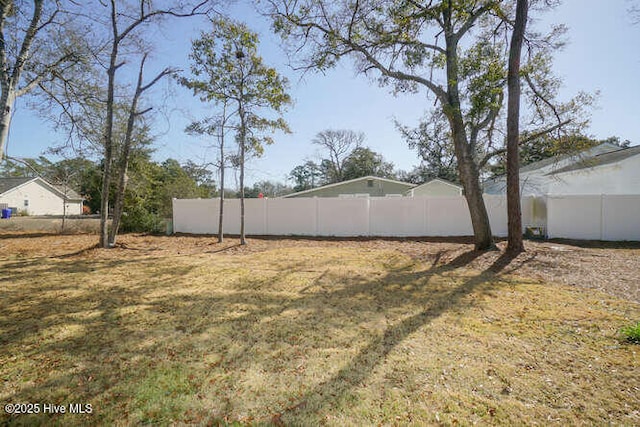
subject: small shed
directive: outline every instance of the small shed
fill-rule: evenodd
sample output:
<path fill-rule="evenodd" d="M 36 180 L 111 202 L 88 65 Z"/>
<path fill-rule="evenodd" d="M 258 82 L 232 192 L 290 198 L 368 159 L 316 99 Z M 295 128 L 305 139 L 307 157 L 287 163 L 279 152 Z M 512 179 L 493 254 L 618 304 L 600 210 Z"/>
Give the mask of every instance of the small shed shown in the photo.
<path fill-rule="evenodd" d="M 405 195 L 410 197 L 427 196 L 432 197 L 455 196 L 459 196 L 463 194 L 463 190 L 462 187 L 449 181 L 439 178 L 434 178 L 407 191 Z"/>

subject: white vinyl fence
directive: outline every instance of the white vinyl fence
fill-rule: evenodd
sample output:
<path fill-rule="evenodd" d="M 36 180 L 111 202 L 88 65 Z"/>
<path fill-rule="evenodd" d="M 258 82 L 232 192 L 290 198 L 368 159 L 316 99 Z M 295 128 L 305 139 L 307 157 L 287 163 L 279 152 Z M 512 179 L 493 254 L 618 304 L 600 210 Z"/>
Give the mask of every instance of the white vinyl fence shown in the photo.
<path fill-rule="evenodd" d="M 465 197 L 451 197 L 321 198 L 245 199 L 245 226 L 247 235 L 354 236 L 466 236 L 473 235 L 470 218 Z M 217 234 L 219 199 L 173 199 L 173 227 L 175 233 L 208 234 Z M 502 196 L 487 196 L 485 198 L 493 233 L 498 236 L 507 236 L 506 198 Z M 546 215 L 544 199 L 525 196 L 523 200 L 523 227 L 544 227 Z M 223 229 L 225 233 L 240 234 L 240 201 L 236 199 L 225 200 Z"/>
<path fill-rule="evenodd" d="M 547 200 L 548 217 L 547 222 L 547 233 L 549 238 L 564 238 L 594 240 L 627 241 L 640 241 L 640 195 L 597 195 L 593 196 L 549 196 Z"/>

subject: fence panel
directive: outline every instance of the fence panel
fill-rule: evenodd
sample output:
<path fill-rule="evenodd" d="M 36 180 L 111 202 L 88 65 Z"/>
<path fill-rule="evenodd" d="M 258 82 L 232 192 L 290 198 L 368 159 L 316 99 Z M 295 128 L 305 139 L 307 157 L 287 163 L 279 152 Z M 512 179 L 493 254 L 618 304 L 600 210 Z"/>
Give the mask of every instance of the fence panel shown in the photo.
<path fill-rule="evenodd" d="M 622 241 L 640 241 L 640 195 L 612 195 L 602 197 L 603 209 L 603 224 L 602 229 L 603 231 L 602 240 Z"/>
<path fill-rule="evenodd" d="M 246 199 L 246 233 L 256 235 L 359 236 L 467 236 L 473 234 L 465 197 L 401 197 L 395 198 L 311 198 L 289 199 Z M 629 195 L 597 196 L 551 196 L 547 198 L 524 197 L 522 201 L 523 227 L 535 226 L 547 228 L 548 237 L 593 240 L 640 240 L 640 195 Z M 217 234 L 219 200 L 215 199 L 173 199 L 174 231 L 180 233 Z M 506 201 L 504 196 L 485 196 L 493 233 L 498 236 L 507 236 L 507 220 Z M 225 200 L 224 228 L 227 234 L 240 234 L 240 212 L 239 199 Z"/>
<path fill-rule="evenodd" d="M 218 200 L 210 199 L 173 199 L 173 224 L 174 232 L 194 234 L 213 234 L 217 233 L 218 225 Z"/>
<path fill-rule="evenodd" d="M 310 198 L 292 198 L 290 199 L 271 199 L 267 200 L 267 229 L 265 234 L 274 235 L 305 235 L 312 236 L 317 235 L 317 209 L 316 204 L 318 199 Z"/>
<path fill-rule="evenodd" d="M 465 198 L 461 196 L 450 197 L 426 198 L 427 225 L 425 234 L 428 236 L 469 236 L 473 234 L 470 216 Z"/>
<path fill-rule="evenodd" d="M 322 236 L 369 236 L 369 198 L 317 198 L 317 235 Z"/>
<path fill-rule="evenodd" d="M 489 216 L 491 229 L 494 236 L 505 237 L 508 233 L 507 204 L 505 196 L 493 195 L 484 195 L 485 206 L 486 206 Z"/>
<path fill-rule="evenodd" d="M 563 238 L 593 240 L 599 240 L 602 236 L 602 200 L 601 196 L 549 196 L 547 199 L 547 233 L 549 238 Z"/>
<path fill-rule="evenodd" d="M 373 236 L 424 236 L 426 232 L 426 199 L 421 197 L 411 198 L 405 197 L 401 198 L 392 197 L 394 198 L 370 198 L 370 210 L 369 214 L 370 226 L 369 234 Z"/>
<path fill-rule="evenodd" d="M 258 199 L 252 198 L 250 199 L 245 199 L 245 233 L 251 235 L 267 235 L 267 199 Z M 239 208 L 240 200 L 236 199 L 232 201 L 238 204 L 238 210 Z M 238 225 L 238 231 L 239 229 L 239 223 Z M 239 234 L 239 230 L 238 233 L 233 234 Z"/>

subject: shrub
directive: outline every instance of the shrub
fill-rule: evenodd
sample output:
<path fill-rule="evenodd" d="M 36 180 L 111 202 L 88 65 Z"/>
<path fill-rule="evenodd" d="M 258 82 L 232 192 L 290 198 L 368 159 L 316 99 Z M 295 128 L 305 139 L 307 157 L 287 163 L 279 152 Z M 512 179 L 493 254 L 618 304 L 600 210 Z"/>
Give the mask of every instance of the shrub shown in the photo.
<path fill-rule="evenodd" d="M 135 232 L 160 233 L 164 231 L 164 221 L 156 214 L 149 212 L 141 206 L 134 206 L 127 209 L 122 216 L 120 230 L 123 232 Z"/>
<path fill-rule="evenodd" d="M 640 321 L 634 325 L 628 326 L 621 329 L 621 333 L 626 341 L 631 343 L 640 344 Z"/>

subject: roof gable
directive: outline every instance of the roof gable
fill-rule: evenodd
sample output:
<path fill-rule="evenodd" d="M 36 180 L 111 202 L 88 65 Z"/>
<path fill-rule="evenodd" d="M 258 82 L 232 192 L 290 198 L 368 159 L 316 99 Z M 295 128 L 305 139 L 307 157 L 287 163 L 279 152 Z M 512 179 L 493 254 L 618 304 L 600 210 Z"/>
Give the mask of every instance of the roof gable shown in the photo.
<path fill-rule="evenodd" d="M 396 184 L 406 186 L 408 190 L 416 186 L 413 184 L 381 177 L 371 176 L 366 176 L 364 177 L 356 178 L 351 180 L 343 181 L 322 186 L 294 193 L 292 193 L 282 196 L 284 198 L 294 197 L 319 191 L 326 189 L 333 188 L 350 184 L 359 181 L 374 180 Z"/>
<path fill-rule="evenodd" d="M 0 195 L 10 191 L 23 185 L 29 182 L 36 180 L 36 178 L 30 177 L 10 177 L 8 178 L 0 178 Z"/>
<path fill-rule="evenodd" d="M 82 196 L 70 188 L 65 189 L 65 187 L 53 185 L 39 177 L 12 177 L 8 178 L 0 178 L 0 195 L 1 195 L 14 190 L 31 182 L 36 182 L 65 200 L 82 200 Z"/>
<path fill-rule="evenodd" d="M 428 186 L 437 182 L 439 182 L 449 186 L 454 187 L 457 189 L 462 189 L 462 187 L 447 180 L 440 178 L 433 178 L 421 184 L 420 184 L 413 188 L 413 190 L 418 189 L 416 188 L 424 187 Z"/>

